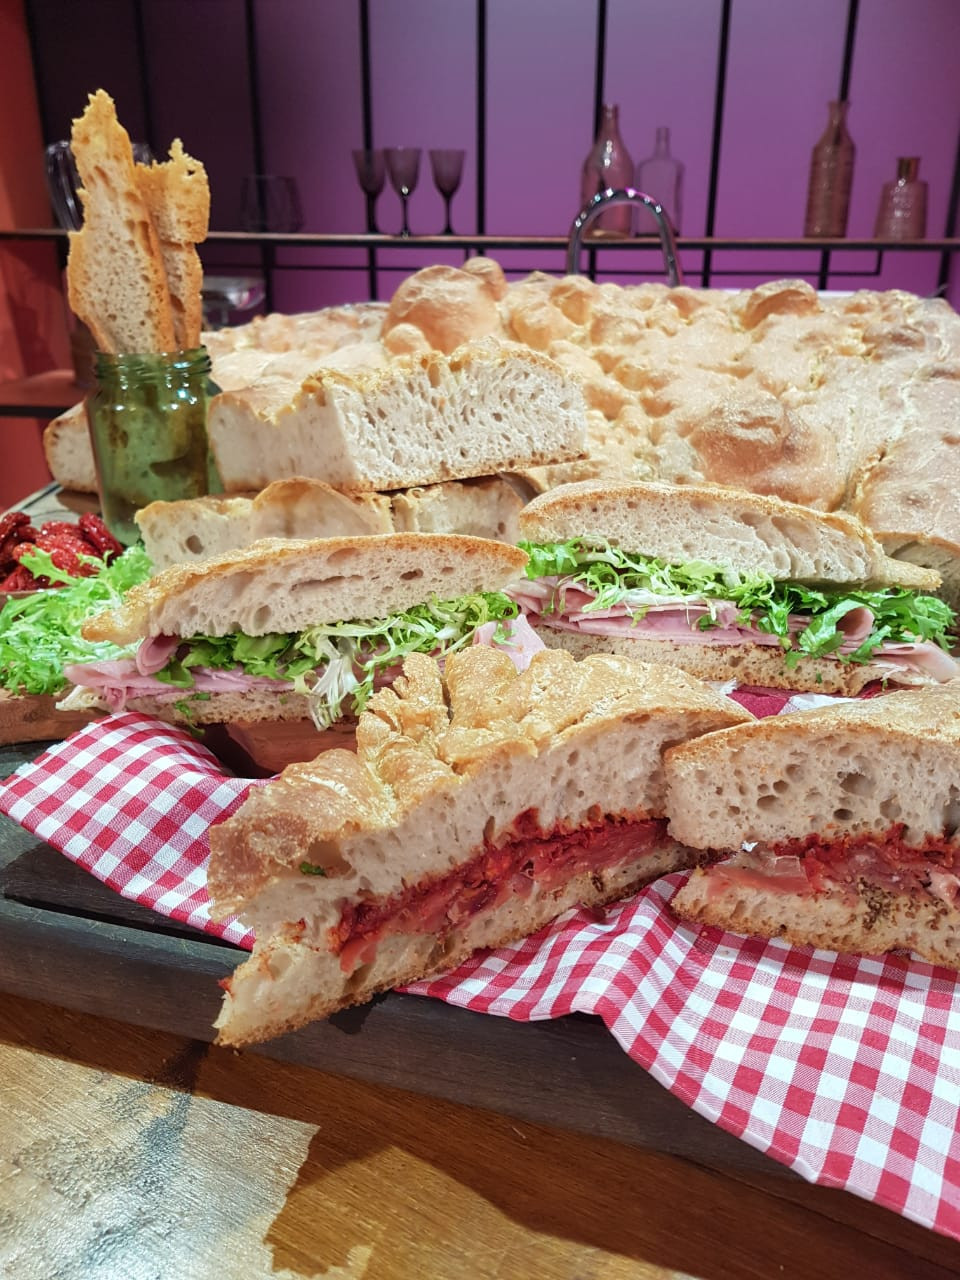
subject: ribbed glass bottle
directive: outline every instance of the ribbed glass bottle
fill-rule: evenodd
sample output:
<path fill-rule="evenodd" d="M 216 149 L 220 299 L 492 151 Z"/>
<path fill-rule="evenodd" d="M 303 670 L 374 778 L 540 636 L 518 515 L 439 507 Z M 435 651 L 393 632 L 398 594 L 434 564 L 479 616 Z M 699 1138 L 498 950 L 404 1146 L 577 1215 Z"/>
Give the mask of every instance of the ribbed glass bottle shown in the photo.
<path fill-rule="evenodd" d="M 822 238 L 842 238 L 846 233 L 855 154 L 855 147 L 847 129 L 846 120 L 849 102 L 839 101 L 829 103 L 829 117 L 827 127 L 815 146 L 811 158 L 804 231 L 805 237 Z"/>

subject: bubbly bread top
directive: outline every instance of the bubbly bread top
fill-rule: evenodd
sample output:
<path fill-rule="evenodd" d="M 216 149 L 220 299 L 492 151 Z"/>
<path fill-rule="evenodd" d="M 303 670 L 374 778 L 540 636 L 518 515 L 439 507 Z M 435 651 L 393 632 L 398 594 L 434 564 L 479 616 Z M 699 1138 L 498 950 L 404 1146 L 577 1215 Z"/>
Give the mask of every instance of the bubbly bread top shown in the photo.
<path fill-rule="evenodd" d="M 734 569 L 741 573 L 762 572 L 776 579 L 817 583 L 896 585 L 934 591 L 941 581 L 937 573 L 887 557 L 874 536 L 853 517 L 836 513 L 827 514 L 775 498 L 726 488 L 690 485 L 679 487 L 660 483 L 583 481 L 560 486 L 532 500 L 519 515 L 522 539 L 543 544 L 577 538 L 590 545 L 608 542 L 630 552 L 656 557 L 669 563 L 700 561 Z"/>
<path fill-rule="evenodd" d="M 120 607 L 89 620 L 82 629 L 88 639 L 128 644 L 149 636 L 227 635 L 238 631 L 250 635 L 297 632 L 316 625 L 354 619 L 378 619 L 433 598 L 448 600 L 470 593 L 498 590 L 521 573 L 527 560 L 525 553 L 509 544 L 467 536 L 411 533 L 295 541 L 266 538 L 242 549 L 192 565 L 175 564 L 129 591 Z"/>
<path fill-rule="evenodd" d="M 684 743 L 666 753 L 672 836 L 694 847 L 737 851 L 745 841 L 779 843 L 812 835 L 836 838 L 846 835 L 881 834 L 902 823 L 909 843 L 920 844 L 928 836 L 955 839 L 960 825 L 960 680 L 948 684 L 893 693 L 867 700 L 778 716 L 708 735 L 696 743 Z"/>
<path fill-rule="evenodd" d="M 356 754 L 334 749 L 308 763 L 289 766 L 275 781 L 253 791 L 235 816 L 211 830 L 210 891 L 221 914 L 237 909 L 277 877 L 284 882 L 283 919 L 292 919 L 289 890 L 340 901 L 350 892 L 392 893 L 427 876 L 441 874 L 484 847 L 507 839 L 517 816 L 528 812 L 541 831 L 577 827 L 606 813 L 646 818 L 663 815 L 662 751 L 666 744 L 751 718 L 733 702 L 681 672 L 600 654 L 578 662 L 563 651 L 539 651 L 522 674 L 504 652 L 480 645 L 450 656 L 442 674 L 434 659 L 412 654 L 394 686 L 375 695 L 359 719 Z M 299 874 L 302 861 L 320 869 L 313 875 Z M 615 748 L 616 769 L 603 749 Z"/>

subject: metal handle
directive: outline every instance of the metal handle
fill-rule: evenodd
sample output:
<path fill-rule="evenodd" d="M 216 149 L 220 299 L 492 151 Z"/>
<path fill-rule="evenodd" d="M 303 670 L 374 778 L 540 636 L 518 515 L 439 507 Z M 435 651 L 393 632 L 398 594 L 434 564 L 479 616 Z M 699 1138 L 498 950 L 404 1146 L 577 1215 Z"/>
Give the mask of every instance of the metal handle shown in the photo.
<path fill-rule="evenodd" d="M 604 209 L 623 204 L 639 204 L 649 209 L 657 222 L 665 269 L 670 286 L 675 287 L 683 283 L 683 273 L 678 259 L 675 236 L 664 208 L 656 199 L 631 187 L 616 189 L 606 189 L 596 194 L 574 219 L 569 232 L 566 271 L 568 275 L 579 274 L 579 260 L 583 235 L 587 227 Z"/>

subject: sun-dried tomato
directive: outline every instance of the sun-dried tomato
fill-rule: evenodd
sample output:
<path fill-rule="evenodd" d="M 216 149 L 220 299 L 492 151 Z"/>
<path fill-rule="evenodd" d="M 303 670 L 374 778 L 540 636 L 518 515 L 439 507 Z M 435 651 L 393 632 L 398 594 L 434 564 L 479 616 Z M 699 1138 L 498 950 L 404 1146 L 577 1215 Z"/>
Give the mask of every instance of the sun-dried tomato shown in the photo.
<path fill-rule="evenodd" d="M 0 542 L 4 542 L 14 530 L 20 526 L 30 524 L 30 518 L 26 513 L 19 511 L 12 511 L 0 516 Z"/>
<path fill-rule="evenodd" d="M 109 564 L 114 558 L 122 553 L 123 547 L 119 542 L 109 531 L 100 516 L 93 513 L 85 513 L 79 517 L 78 525 L 83 535 L 91 542 L 105 562 Z"/>
<path fill-rule="evenodd" d="M 19 566 L 0 581 L 0 592 L 9 592 L 36 589 L 41 583 L 23 566 Z"/>

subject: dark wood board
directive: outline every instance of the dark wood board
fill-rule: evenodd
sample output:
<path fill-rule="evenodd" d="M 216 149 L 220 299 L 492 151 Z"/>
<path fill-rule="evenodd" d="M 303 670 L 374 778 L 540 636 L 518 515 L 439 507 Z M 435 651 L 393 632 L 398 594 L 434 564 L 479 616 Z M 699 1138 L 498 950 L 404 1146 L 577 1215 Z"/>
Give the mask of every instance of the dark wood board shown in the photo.
<path fill-rule="evenodd" d="M 622 1051 L 599 1019 L 580 1015 L 528 1024 L 462 1010 L 428 998 L 390 993 L 363 1007 L 349 1011 L 258 1047 L 255 1052 L 339 1074 L 479 1107 L 522 1119 L 684 1157 L 715 1168 L 790 1175 L 789 1171 L 697 1115 L 653 1080 Z M 219 980 L 229 974 L 245 953 L 124 899 L 0 814 L 0 991 L 72 1009 L 209 1041 L 220 1001 Z M 0 747 L 0 778 L 40 753 L 45 744 Z"/>

